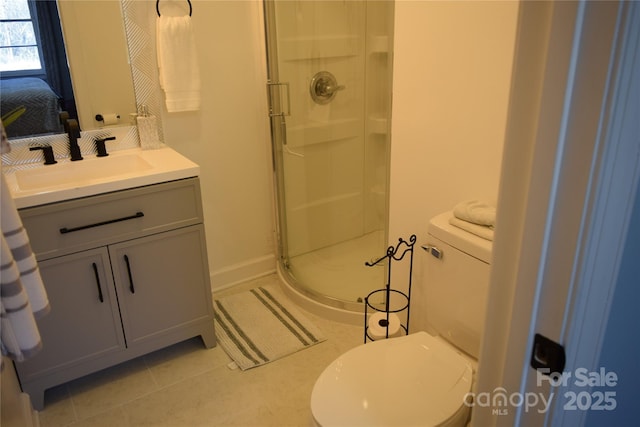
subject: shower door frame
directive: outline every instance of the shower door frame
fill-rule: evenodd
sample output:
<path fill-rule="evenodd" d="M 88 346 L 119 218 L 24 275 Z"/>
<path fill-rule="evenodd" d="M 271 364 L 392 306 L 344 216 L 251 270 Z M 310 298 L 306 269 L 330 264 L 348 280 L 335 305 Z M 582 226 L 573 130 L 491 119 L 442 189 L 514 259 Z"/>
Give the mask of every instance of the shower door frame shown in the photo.
<path fill-rule="evenodd" d="M 348 301 L 329 295 L 308 287 L 295 278 L 290 267 L 287 214 L 286 203 L 284 152 L 286 151 L 286 122 L 291 107 L 289 97 L 289 82 L 280 82 L 278 49 L 277 45 L 276 0 L 263 0 L 264 25 L 265 33 L 267 80 L 266 88 L 268 96 L 273 163 L 275 203 L 277 255 L 278 270 L 296 291 L 320 303 L 336 308 L 356 312 L 364 312 L 364 306 L 363 302 Z M 388 230 L 388 191 L 385 203 L 385 229 Z M 387 163 L 389 158 L 389 149 L 387 144 Z M 387 184 L 388 182 L 388 163 L 387 165 Z M 388 237 L 385 231 L 385 242 Z M 386 247 L 382 247 L 382 253 Z"/>
<path fill-rule="evenodd" d="M 286 206 L 286 196 L 284 178 L 283 144 L 286 139 L 286 118 L 289 114 L 286 109 L 290 108 L 288 96 L 288 82 L 280 82 L 279 76 L 275 8 L 275 0 L 263 0 L 264 14 L 267 72 L 267 83 L 266 87 L 269 107 L 271 138 L 276 205 L 276 222 L 277 260 L 279 269 L 287 281 L 294 285 L 296 291 L 321 303 L 338 308 L 356 312 L 363 310 L 364 304 L 341 300 L 313 290 L 300 283 L 290 271 Z M 283 87 L 286 91 L 283 97 Z"/>
<path fill-rule="evenodd" d="M 279 81 L 277 41 L 275 18 L 275 6 L 272 0 L 263 0 L 267 71 L 267 96 L 269 107 L 270 126 L 274 182 L 275 186 L 276 218 L 276 227 L 277 255 L 278 265 L 285 268 L 289 277 L 288 232 L 286 225 L 286 202 L 284 188 L 284 170 L 282 150 L 282 142 L 283 134 L 286 130 L 286 121 L 285 112 L 282 107 L 281 86 Z"/>

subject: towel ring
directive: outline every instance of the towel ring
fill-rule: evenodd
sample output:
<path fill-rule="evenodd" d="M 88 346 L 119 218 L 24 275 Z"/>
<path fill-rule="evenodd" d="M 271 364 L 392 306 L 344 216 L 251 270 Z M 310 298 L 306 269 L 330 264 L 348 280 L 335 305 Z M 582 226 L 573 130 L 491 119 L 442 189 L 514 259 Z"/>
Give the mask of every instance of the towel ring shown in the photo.
<path fill-rule="evenodd" d="M 159 1 L 161 0 L 157 0 L 156 3 L 156 9 L 158 17 L 162 16 L 161 15 L 159 9 Z M 190 0 L 187 0 L 187 2 L 189 6 L 189 16 L 192 16 L 192 5 Z"/>

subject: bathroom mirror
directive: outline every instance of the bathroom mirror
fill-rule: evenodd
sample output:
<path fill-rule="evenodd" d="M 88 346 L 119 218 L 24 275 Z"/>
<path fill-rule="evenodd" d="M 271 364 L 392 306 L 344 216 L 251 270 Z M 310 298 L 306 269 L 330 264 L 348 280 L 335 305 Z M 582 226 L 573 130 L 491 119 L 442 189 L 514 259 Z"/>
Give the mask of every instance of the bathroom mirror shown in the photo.
<path fill-rule="evenodd" d="M 110 125 L 131 125 L 129 115 L 136 112 L 136 104 L 123 19 L 121 1 L 117 0 L 94 1 L 90 0 L 57 0 L 57 7 L 62 28 L 75 99 L 75 104 L 80 126 L 83 131 L 97 129 Z M 31 11 L 45 3 L 55 3 L 55 0 L 48 2 L 27 0 Z M 100 115 L 106 120 L 100 121 L 96 120 L 96 115 Z M 11 124 L 7 129 L 11 140 Z M 25 138 L 24 134 L 14 138 Z"/>

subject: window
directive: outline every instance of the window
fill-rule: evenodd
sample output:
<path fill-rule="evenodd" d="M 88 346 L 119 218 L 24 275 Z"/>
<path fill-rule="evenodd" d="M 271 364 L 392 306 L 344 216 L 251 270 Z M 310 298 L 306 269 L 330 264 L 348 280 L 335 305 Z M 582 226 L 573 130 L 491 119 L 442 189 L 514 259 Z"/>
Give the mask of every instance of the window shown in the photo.
<path fill-rule="evenodd" d="M 42 71 L 43 67 L 39 44 L 37 21 L 35 17 L 35 9 L 30 6 L 31 0 L 1 0 L 0 5 L 0 72 L 13 72 L 27 70 Z"/>

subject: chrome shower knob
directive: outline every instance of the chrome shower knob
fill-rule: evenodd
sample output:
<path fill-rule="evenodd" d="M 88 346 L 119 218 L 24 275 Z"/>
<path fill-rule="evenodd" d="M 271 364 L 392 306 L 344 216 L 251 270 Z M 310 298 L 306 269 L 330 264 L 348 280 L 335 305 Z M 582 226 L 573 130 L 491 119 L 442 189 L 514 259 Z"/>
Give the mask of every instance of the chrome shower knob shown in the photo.
<path fill-rule="evenodd" d="M 314 102 L 321 105 L 327 104 L 335 98 L 337 92 L 346 88 L 344 85 L 338 85 L 336 78 L 332 73 L 326 71 L 322 71 L 315 74 L 310 83 L 310 94 Z"/>

